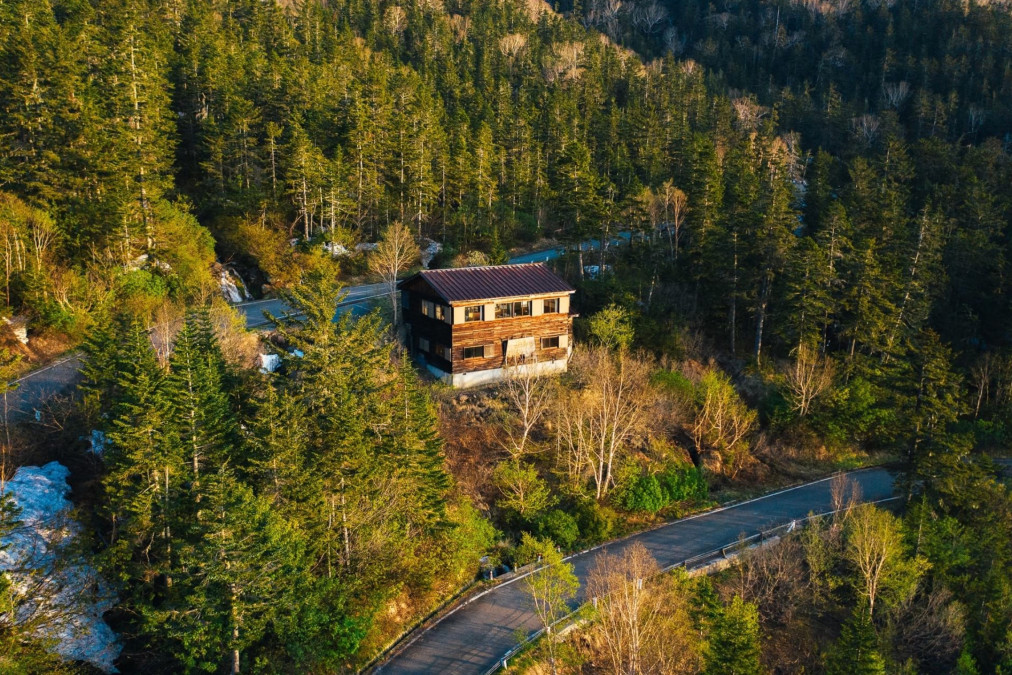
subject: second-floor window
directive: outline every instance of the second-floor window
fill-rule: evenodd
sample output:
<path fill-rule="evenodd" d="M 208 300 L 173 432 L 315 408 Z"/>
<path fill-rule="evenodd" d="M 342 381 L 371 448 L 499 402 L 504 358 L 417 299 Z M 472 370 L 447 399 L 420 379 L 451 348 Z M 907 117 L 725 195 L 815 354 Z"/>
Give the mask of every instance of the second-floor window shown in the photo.
<path fill-rule="evenodd" d="M 464 321 L 467 322 L 482 321 L 483 307 L 482 305 L 474 305 L 464 307 Z"/>
<path fill-rule="evenodd" d="M 559 298 L 552 298 L 543 300 L 543 314 L 559 313 Z"/>
<path fill-rule="evenodd" d="M 427 317 L 434 318 L 441 321 L 445 320 L 445 306 L 440 304 L 425 300 L 424 299 L 421 303 L 422 314 Z"/>
<path fill-rule="evenodd" d="M 531 313 L 531 301 L 515 301 L 513 302 L 497 303 L 495 307 L 495 318 L 498 319 L 514 317 L 529 316 Z"/>

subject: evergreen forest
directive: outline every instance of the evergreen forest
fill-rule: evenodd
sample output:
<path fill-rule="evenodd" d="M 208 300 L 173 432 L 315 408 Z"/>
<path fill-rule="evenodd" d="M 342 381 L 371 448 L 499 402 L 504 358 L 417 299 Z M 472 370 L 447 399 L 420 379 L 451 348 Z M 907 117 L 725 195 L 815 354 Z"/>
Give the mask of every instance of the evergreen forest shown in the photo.
<path fill-rule="evenodd" d="M 567 637 L 534 643 L 516 665 L 533 673 L 1012 673 L 1012 498 L 1005 469 L 1012 444 L 1012 7 L 1006 2 L 936 0 L 251 0 L 0 0 L 0 375 L 4 403 L 0 500 L 0 673 L 95 672 L 92 665 L 57 658 L 46 586 L 27 586 L 5 560 L 20 512 L 2 487 L 18 468 L 58 460 L 68 466 L 79 534 L 70 560 L 87 559 L 118 597 L 104 618 L 119 637 L 121 672 L 357 673 L 427 618 L 520 566 L 549 561 L 542 591 L 559 591 L 563 610 L 573 581 L 562 556 L 686 515 L 839 471 L 883 465 L 895 474 L 899 501 L 888 509 L 864 504 L 842 478 L 838 513 L 737 559 L 713 575 L 663 574 L 645 549 L 601 558 L 587 582 L 613 598 L 636 586 L 636 605 L 600 602 Z M 385 298 L 333 318 L 349 289 L 420 269 L 433 268 L 505 263 L 518 253 L 557 251 L 549 266 L 574 286 L 575 345 L 567 374 L 557 378 L 508 377 L 502 384 L 463 394 L 434 381 L 405 351 L 396 307 Z M 82 364 L 77 389 L 24 417 L 7 408 L 27 371 L 78 353 Z M 255 327 L 221 295 L 226 281 L 246 300 L 281 299 L 287 310 Z M 383 268 L 384 247 L 410 239 L 408 261 Z M 268 353 L 280 359 L 274 373 L 258 367 Z"/>

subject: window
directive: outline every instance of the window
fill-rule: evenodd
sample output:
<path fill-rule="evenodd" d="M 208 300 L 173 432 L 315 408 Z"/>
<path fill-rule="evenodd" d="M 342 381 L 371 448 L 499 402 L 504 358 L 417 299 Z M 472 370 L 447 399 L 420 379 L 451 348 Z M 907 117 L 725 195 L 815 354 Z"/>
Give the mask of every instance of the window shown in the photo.
<path fill-rule="evenodd" d="M 476 347 L 465 347 L 463 350 L 463 359 L 484 358 L 486 353 L 486 346 L 478 346 Z"/>
<path fill-rule="evenodd" d="M 424 337 L 418 337 L 418 349 L 423 352 L 430 352 L 430 343 L 428 339 Z"/>
<path fill-rule="evenodd" d="M 446 306 L 439 304 L 435 304 L 434 309 L 434 318 L 440 321 L 445 321 L 445 315 Z"/>
<path fill-rule="evenodd" d="M 421 300 L 421 310 L 423 315 L 429 317 L 433 317 L 435 312 L 434 307 L 434 303 L 426 300 Z"/>
<path fill-rule="evenodd" d="M 529 316 L 531 312 L 531 301 L 514 301 L 516 302 L 497 303 L 495 307 L 495 318 L 498 319 L 514 317 Z"/>
<path fill-rule="evenodd" d="M 559 313 L 559 298 L 552 298 L 550 299 L 545 299 L 543 302 L 543 314 Z"/>
<path fill-rule="evenodd" d="M 554 349 L 559 348 L 560 344 L 560 339 L 558 335 L 553 337 L 545 337 L 541 338 L 541 350 Z"/>
<path fill-rule="evenodd" d="M 438 343 L 434 345 L 433 352 L 434 355 L 446 360 L 450 360 L 450 356 L 449 349 L 444 345 Z"/>
<path fill-rule="evenodd" d="M 483 305 L 474 305 L 472 306 L 468 306 L 464 308 L 464 318 L 465 322 L 481 321 L 483 313 Z"/>

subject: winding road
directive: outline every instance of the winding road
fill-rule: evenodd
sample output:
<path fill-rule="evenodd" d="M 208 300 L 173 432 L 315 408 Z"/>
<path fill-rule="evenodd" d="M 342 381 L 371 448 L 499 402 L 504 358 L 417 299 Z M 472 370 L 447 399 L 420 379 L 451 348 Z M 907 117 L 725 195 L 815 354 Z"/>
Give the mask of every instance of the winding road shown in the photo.
<path fill-rule="evenodd" d="M 516 644 L 518 632 L 530 635 L 538 628 L 537 620 L 520 576 L 473 596 L 431 626 L 410 637 L 375 672 L 387 674 L 431 673 L 480 675 L 496 667 Z M 825 479 L 676 521 L 567 558 L 583 584 L 600 550 L 618 553 L 635 542 L 642 543 L 664 568 L 699 560 L 741 539 L 804 518 L 811 513 L 825 513 L 832 510 L 831 479 Z M 81 355 L 71 354 L 21 378 L 7 400 L 12 419 L 24 419 L 36 415 L 54 395 L 69 393 L 80 379 Z M 880 501 L 894 498 L 894 478 L 886 469 L 867 469 L 849 474 L 860 488 L 864 501 Z M 273 299 L 241 303 L 235 307 L 245 315 L 247 327 L 255 330 L 268 324 L 265 313 L 280 315 L 286 308 L 280 300 Z M 347 296 L 338 308 L 338 313 L 384 296 L 385 286 L 381 283 L 346 288 Z M 511 263 L 531 262 L 551 259 L 559 254 L 557 249 L 516 257 Z M 582 587 L 578 601 L 582 601 Z"/>
<path fill-rule="evenodd" d="M 477 595 L 407 642 L 374 672 L 389 675 L 415 674 L 480 675 L 495 667 L 516 644 L 518 631 L 532 635 L 540 627 L 522 580 L 518 577 Z M 602 551 L 620 553 L 633 543 L 642 543 L 664 569 L 719 554 L 720 549 L 736 544 L 742 536 L 750 536 L 806 518 L 810 514 L 821 514 L 833 511 L 831 479 L 827 478 L 666 524 L 660 527 L 630 536 L 568 558 L 581 582 L 578 602 L 583 601 L 584 584 L 598 554 Z M 859 486 L 862 500 L 877 502 L 894 498 L 894 477 L 887 469 L 876 468 L 851 472 L 848 476 Z"/>

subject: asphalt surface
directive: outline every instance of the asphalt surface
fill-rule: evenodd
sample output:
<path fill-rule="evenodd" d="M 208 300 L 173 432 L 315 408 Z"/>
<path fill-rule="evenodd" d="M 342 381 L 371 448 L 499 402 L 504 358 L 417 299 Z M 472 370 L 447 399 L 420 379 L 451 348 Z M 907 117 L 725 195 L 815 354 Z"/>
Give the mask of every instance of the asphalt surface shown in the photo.
<path fill-rule="evenodd" d="M 517 642 L 518 630 L 529 636 L 539 628 L 523 579 L 519 578 L 493 588 L 460 607 L 410 641 L 392 658 L 375 670 L 386 675 L 417 674 L 479 675 L 495 665 Z M 581 582 L 579 601 L 583 600 L 583 586 L 598 554 L 604 551 L 619 553 L 635 542 L 643 544 L 657 560 L 662 568 L 672 566 L 736 543 L 744 536 L 748 536 L 804 518 L 811 513 L 820 514 L 832 511 L 831 479 L 825 479 L 671 523 L 568 558 Z M 886 469 L 867 469 L 848 474 L 859 486 L 863 501 L 879 501 L 894 497 L 894 478 Z"/>
<path fill-rule="evenodd" d="M 11 421 L 30 419 L 45 408 L 56 397 L 70 394 L 81 380 L 80 371 L 83 359 L 79 353 L 72 353 L 15 381 L 16 389 L 8 395 L 8 414 Z M 235 308 L 245 316 L 247 329 L 265 328 L 269 323 L 265 313 L 280 317 L 287 308 L 278 298 L 237 304 Z M 384 300 L 387 287 L 383 284 L 370 284 L 345 288 L 346 295 L 337 309 L 337 315 L 350 310 L 354 311 L 374 300 Z"/>

